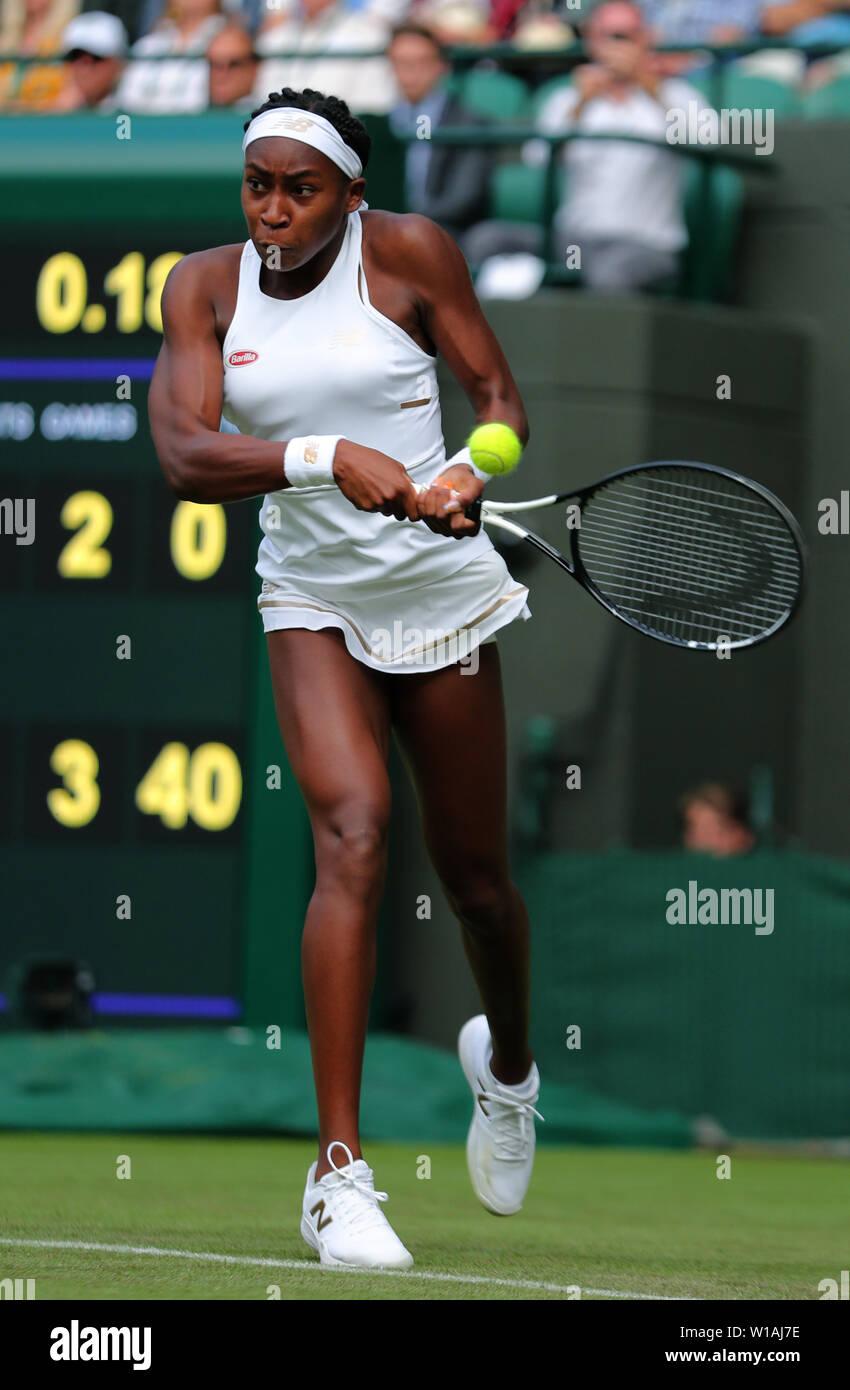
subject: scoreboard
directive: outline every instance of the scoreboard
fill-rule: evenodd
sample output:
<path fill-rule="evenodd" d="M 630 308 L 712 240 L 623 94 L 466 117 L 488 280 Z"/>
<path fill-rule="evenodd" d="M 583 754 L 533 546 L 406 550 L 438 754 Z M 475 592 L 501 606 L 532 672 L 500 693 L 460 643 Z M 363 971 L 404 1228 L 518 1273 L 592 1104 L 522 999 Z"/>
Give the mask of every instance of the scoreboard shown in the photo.
<path fill-rule="evenodd" d="M 150 439 L 145 399 L 161 337 L 160 297 L 167 272 L 182 254 L 246 238 L 240 203 L 242 112 L 214 111 L 181 117 L 76 113 L 0 118 L 0 632 L 4 676 L 0 688 L 0 1027 L 8 1018 L 12 978 L 21 962 L 37 955 L 85 960 L 94 974 L 99 1019 L 204 1018 L 303 1027 L 299 938 L 315 875 L 308 819 L 286 759 L 274 712 L 266 648 L 256 604 L 259 499 L 216 507 L 178 501 L 165 485 Z M 383 117 L 368 117 L 373 146 L 367 190 L 373 207 L 402 208 L 404 153 Z"/>
<path fill-rule="evenodd" d="M 94 973 L 96 1013 L 101 1020 L 190 1019 L 300 1022 L 298 943 L 313 868 L 304 814 L 274 719 L 264 639 L 256 605 L 259 498 L 222 507 L 179 500 L 168 490 L 156 459 L 147 422 L 147 391 L 161 335 L 160 295 L 167 272 L 183 252 L 162 228 L 136 242 L 62 234 L 3 253 L 5 303 L 10 306 L 0 359 L 0 568 L 3 680 L 0 695 L 0 832 L 4 890 L 0 959 L 0 1006 L 10 1007 L 8 979 L 27 959 L 64 958 L 86 962 Z"/>

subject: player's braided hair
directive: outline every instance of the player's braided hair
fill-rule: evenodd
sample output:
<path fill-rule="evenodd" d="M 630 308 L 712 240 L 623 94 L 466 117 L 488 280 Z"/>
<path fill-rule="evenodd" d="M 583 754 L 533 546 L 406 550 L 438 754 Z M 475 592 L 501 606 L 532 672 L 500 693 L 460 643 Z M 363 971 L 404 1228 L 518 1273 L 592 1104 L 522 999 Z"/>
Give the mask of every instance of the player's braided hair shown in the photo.
<path fill-rule="evenodd" d="M 285 86 L 281 91 L 269 94 L 268 99 L 251 114 L 250 120 L 245 122 L 244 129 L 247 130 L 251 120 L 263 112 L 281 107 L 294 107 L 320 115 L 330 122 L 339 133 L 345 144 L 349 145 L 360 158 L 364 171 L 368 162 L 371 146 L 371 138 L 364 124 L 352 113 L 344 100 L 307 88 L 300 92 Z"/>

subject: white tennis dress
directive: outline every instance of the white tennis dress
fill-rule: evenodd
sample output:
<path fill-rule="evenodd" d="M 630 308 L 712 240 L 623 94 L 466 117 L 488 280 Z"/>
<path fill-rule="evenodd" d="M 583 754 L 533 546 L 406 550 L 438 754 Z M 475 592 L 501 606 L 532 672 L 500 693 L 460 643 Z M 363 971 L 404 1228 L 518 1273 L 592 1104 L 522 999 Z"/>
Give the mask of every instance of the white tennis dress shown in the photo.
<path fill-rule="evenodd" d="M 265 629 L 335 627 L 342 631 L 349 653 L 373 669 L 403 673 L 444 666 L 465 659 L 498 629 L 518 617 L 529 618 L 528 589 L 515 581 L 485 532 L 459 540 L 435 534 L 424 524 L 357 510 L 335 484 L 276 491 L 265 496 L 260 513 L 261 541 L 256 569 L 263 581 L 258 603 Z M 430 483 L 446 464 L 435 362 L 410 336 L 371 305 L 362 262 L 362 224 L 359 210 L 349 214 L 341 248 L 327 275 L 313 290 L 289 302 L 271 298 L 259 289 L 261 259 L 249 239 L 241 256 L 236 310 L 223 346 L 223 415 L 241 432 L 261 439 L 284 441 L 309 434 L 336 435 L 383 452 L 402 463 L 416 483 Z"/>

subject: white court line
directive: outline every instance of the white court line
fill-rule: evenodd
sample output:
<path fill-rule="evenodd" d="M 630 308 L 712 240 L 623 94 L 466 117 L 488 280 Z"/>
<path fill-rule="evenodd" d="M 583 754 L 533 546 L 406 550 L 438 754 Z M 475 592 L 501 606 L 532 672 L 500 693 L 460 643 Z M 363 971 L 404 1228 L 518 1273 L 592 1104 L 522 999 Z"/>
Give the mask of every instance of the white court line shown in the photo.
<path fill-rule="evenodd" d="M 379 1275 L 411 1280 L 415 1279 L 561 1293 L 570 1293 L 577 1287 L 538 1281 L 505 1279 L 489 1276 L 480 1276 L 431 1271 L 379 1269 L 355 1270 L 329 1270 L 316 1261 L 304 1260 L 283 1260 L 266 1257 L 237 1256 L 207 1252 L 83 1242 L 34 1240 L 0 1237 L 0 1245 L 40 1249 L 61 1249 L 122 1254 L 158 1256 L 235 1265 L 276 1268 L 313 1272 L 329 1273 Z M 580 1287 L 580 1293 L 620 1299 L 662 1301 L 694 1301 L 685 1296 L 679 1297 Z"/>

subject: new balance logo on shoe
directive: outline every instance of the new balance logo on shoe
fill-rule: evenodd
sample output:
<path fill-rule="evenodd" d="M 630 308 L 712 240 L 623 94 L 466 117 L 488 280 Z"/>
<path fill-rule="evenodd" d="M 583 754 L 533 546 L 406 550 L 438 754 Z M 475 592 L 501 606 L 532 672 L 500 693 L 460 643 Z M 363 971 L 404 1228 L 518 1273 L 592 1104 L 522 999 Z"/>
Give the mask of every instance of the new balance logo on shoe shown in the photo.
<path fill-rule="evenodd" d="M 483 1089 L 477 1094 L 477 1099 L 483 1113 L 489 1117 L 489 1113 L 484 1103 L 485 1095 Z M 480 1078 L 477 1078 L 478 1087 L 483 1087 L 483 1084 Z"/>
<path fill-rule="evenodd" d="M 314 1216 L 319 1213 L 316 1229 L 320 1231 L 332 1222 L 333 1218 L 329 1215 L 324 1220 L 325 1200 L 321 1200 L 311 1209 L 310 1214 Z"/>

